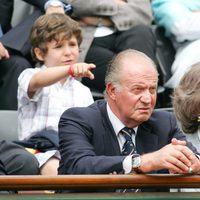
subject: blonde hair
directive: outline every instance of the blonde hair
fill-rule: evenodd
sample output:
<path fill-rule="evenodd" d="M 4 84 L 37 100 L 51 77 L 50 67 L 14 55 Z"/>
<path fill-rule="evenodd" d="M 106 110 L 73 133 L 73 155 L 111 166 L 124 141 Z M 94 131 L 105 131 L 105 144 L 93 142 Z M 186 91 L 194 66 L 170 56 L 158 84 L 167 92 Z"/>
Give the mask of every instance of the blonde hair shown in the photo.
<path fill-rule="evenodd" d="M 193 65 L 190 69 L 182 78 L 177 88 L 174 89 L 174 92 L 172 97 L 172 101 L 175 113 L 177 118 L 180 122 L 183 130 L 186 133 L 193 133 L 197 131 L 199 126 L 200 108 L 200 63 L 196 63 L 198 64 Z"/>

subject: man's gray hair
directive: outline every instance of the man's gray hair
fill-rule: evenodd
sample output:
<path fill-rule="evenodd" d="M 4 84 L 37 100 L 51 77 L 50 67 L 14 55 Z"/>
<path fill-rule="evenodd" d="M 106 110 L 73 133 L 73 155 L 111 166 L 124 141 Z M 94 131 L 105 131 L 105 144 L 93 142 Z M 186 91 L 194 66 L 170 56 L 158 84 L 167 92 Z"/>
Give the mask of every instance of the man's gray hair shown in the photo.
<path fill-rule="evenodd" d="M 120 89 L 121 83 L 120 84 L 121 71 L 123 64 L 123 58 L 124 58 L 130 55 L 137 55 L 141 56 L 150 61 L 155 68 L 156 70 L 156 66 L 152 59 L 150 58 L 145 54 L 139 51 L 132 49 L 128 49 L 121 52 L 114 57 L 108 66 L 106 73 L 105 80 L 105 84 L 112 83 L 116 88 Z"/>

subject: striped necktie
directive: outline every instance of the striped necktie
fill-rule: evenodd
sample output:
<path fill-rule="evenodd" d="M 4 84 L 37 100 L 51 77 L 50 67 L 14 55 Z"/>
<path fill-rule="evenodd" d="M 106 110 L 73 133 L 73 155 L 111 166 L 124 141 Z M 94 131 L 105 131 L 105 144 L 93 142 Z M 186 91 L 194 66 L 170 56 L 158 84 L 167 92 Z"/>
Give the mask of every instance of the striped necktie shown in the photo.
<path fill-rule="evenodd" d="M 122 155 L 128 155 L 136 153 L 136 149 L 134 144 L 132 140 L 132 134 L 135 134 L 135 131 L 134 130 L 130 128 L 124 127 L 120 132 L 124 137 L 125 138 L 125 142 L 122 148 Z"/>
<path fill-rule="evenodd" d="M 134 154 L 136 153 L 136 149 L 134 144 L 132 140 L 132 135 L 136 133 L 135 132 L 134 129 L 126 127 L 124 127 L 120 132 L 124 137 L 125 138 L 125 142 L 122 148 L 122 155 L 129 155 Z M 133 189 L 129 188 L 131 189 L 121 189 L 118 191 L 123 193 L 127 192 L 138 192 L 142 191 L 140 189 L 132 188 Z"/>

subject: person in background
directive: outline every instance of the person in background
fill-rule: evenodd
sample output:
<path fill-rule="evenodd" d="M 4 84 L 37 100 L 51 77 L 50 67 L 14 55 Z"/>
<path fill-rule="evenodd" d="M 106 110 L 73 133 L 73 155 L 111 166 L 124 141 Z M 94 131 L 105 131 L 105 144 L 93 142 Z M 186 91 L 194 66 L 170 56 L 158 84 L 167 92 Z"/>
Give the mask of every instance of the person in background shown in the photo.
<path fill-rule="evenodd" d="M 71 9 L 71 6 L 58 0 L 25 0 L 25 2 L 31 5 L 35 6 L 32 14 L 28 16 L 21 22 L 14 27 L 11 26 L 11 21 L 14 7 L 13 0 L 0 0 L 0 24 L 2 28 L 2 36 L 0 36 L 0 97 L 1 95 L 0 108 L 2 110 L 17 110 L 17 79 L 19 75 L 24 69 L 29 68 L 33 68 L 35 64 L 30 55 L 30 45 L 28 39 L 29 32 L 33 23 L 41 14 L 46 13 L 58 12 L 65 13 L 63 12 L 69 13 Z"/>
<path fill-rule="evenodd" d="M 199 94 L 200 90 L 200 63 L 199 63 L 192 65 L 190 70 L 185 73 L 180 82 L 178 86 L 174 89 L 173 97 L 172 99 L 174 111 L 181 126 L 183 130 L 186 134 L 187 139 L 196 147 L 199 152 L 200 152 L 200 98 Z"/>
<path fill-rule="evenodd" d="M 65 111 L 62 115 L 59 122 L 59 150 L 61 155 L 61 159 L 59 167 L 59 174 L 108 174 L 112 173 L 117 174 L 126 173 L 195 173 L 200 171 L 200 161 L 196 156 L 197 152 L 190 142 L 188 143 L 185 136 L 179 128 L 174 115 L 170 112 L 154 110 L 156 102 L 158 75 L 155 65 L 151 59 L 143 53 L 138 51 L 129 49 L 121 52 L 116 56 L 108 67 L 105 80 L 106 86 L 106 93 L 105 100 L 99 100 L 87 107 L 83 108 L 71 108 Z M 164 189 L 160 189 L 153 188 L 152 191 L 167 191 Z"/>
<path fill-rule="evenodd" d="M 58 122 L 61 115 L 65 109 L 76 106 L 84 107 L 93 103 L 93 98 L 90 90 L 79 81 L 75 79 L 84 76 L 94 80 L 94 76 L 91 71 L 91 70 L 95 68 L 95 64 L 77 63 L 79 52 L 79 48 L 82 38 L 81 29 L 78 23 L 66 15 L 61 13 L 54 13 L 41 16 L 37 19 L 32 28 L 30 36 L 33 57 L 40 63 L 41 68 L 29 69 L 24 70 L 20 75 L 18 79 L 18 99 L 19 139 L 23 141 L 19 144 L 23 144 L 25 146 L 33 143 L 32 147 L 38 149 L 36 156 L 40 164 L 41 174 L 45 175 L 49 174 L 53 175 L 57 174 L 57 169 L 59 161 L 59 154 L 57 150 L 58 144 Z"/>
<path fill-rule="evenodd" d="M 156 40 L 151 28 L 152 20 L 152 13 L 149 0 L 88 0 L 87 3 L 82 0 L 66 0 L 66 2 L 72 5 L 73 9 L 72 17 L 78 21 L 79 21 L 83 30 L 83 41 L 80 48 L 81 49 L 79 60 L 81 62 L 93 63 L 97 66 L 93 71 L 96 78 L 92 81 L 85 78 L 82 79 L 83 84 L 97 91 L 103 92 L 105 88 L 104 82 L 107 65 L 116 54 L 126 49 L 135 49 L 145 53 L 156 62 Z"/>
<path fill-rule="evenodd" d="M 187 140 L 191 142 L 196 148 L 200 153 L 200 95 L 199 97 L 200 91 L 200 63 L 196 63 L 187 71 L 181 79 L 178 85 L 174 90 L 172 98 L 172 101 L 175 114 L 178 120 L 183 131 L 185 132 Z M 200 190 L 195 188 L 191 189 L 186 188 L 188 189 L 180 189 L 181 192 L 199 192 Z"/>
<path fill-rule="evenodd" d="M 200 44 L 200 1 L 198 0 L 152 0 L 151 2 L 154 18 L 155 24 L 161 27 L 164 27 L 166 36 L 170 38 L 176 51 L 175 59 L 172 64 L 171 69 L 172 77 L 165 83 L 165 87 L 170 89 L 174 89 L 178 84 L 181 78 L 190 67 L 192 65 L 200 61 L 200 56 L 199 52 Z"/>
<path fill-rule="evenodd" d="M 36 175 L 40 174 L 39 168 L 39 164 L 36 158 L 30 153 L 25 149 L 19 145 L 15 144 L 15 143 L 3 140 L 1 141 L 0 142 L 0 175 Z"/>
<path fill-rule="evenodd" d="M 40 173 L 39 168 L 39 164 L 36 158 L 24 148 L 12 142 L 1 140 L 0 143 L 0 176 L 7 175 L 39 175 Z M 0 191 L 0 194 L 5 194 L 14 193 L 13 191 Z"/>

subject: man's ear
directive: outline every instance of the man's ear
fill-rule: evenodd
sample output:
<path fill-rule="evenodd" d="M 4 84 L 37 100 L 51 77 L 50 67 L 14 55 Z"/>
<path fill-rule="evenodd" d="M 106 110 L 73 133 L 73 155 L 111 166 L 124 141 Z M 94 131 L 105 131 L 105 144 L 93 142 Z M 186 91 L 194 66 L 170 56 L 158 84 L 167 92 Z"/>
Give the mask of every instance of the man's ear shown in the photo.
<path fill-rule="evenodd" d="M 34 48 L 34 52 L 36 57 L 39 61 L 44 61 L 44 55 L 43 51 L 39 48 Z"/>
<path fill-rule="evenodd" d="M 106 88 L 107 95 L 112 99 L 115 100 L 116 98 L 116 89 L 113 85 L 112 83 L 107 83 Z"/>

